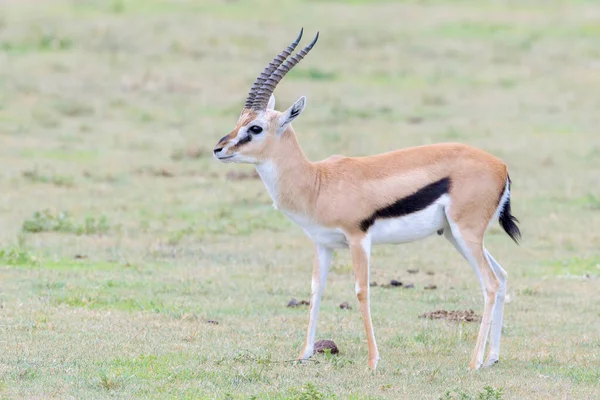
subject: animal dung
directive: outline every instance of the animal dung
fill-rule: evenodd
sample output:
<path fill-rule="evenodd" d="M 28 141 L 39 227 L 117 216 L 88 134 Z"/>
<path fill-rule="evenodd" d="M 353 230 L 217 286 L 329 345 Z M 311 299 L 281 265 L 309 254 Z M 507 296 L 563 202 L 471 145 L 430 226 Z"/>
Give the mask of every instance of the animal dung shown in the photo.
<path fill-rule="evenodd" d="M 207 323 L 210 324 L 215 325 L 219 325 L 219 322 L 215 320 L 207 320 Z"/>
<path fill-rule="evenodd" d="M 419 318 L 434 319 L 443 319 L 451 321 L 460 322 L 477 322 L 481 320 L 481 316 L 477 315 L 473 310 L 467 310 L 463 311 L 459 310 L 452 311 L 442 310 L 438 310 L 431 312 L 427 312 L 419 316 Z"/>
<path fill-rule="evenodd" d="M 347 309 L 349 310 L 353 308 L 349 305 L 349 303 L 348 302 L 344 302 L 339 305 L 340 309 Z"/>
<path fill-rule="evenodd" d="M 390 285 L 396 287 L 402 286 L 403 285 L 401 281 L 395 280 L 394 279 L 390 281 Z"/>
<path fill-rule="evenodd" d="M 295 298 L 293 298 L 288 302 L 287 307 L 297 307 L 303 305 L 310 305 L 310 302 L 306 300 L 297 301 Z"/>
<path fill-rule="evenodd" d="M 414 288 L 414 284 L 412 283 L 408 283 L 410 284 L 406 284 L 403 286 L 405 289 L 409 289 Z"/>
<path fill-rule="evenodd" d="M 374 287 L 378 286 L 378 283 L 374 281 L 370 283 L 370 287 Z"/>
<path fill-rule="evenodd" d="M 437 286 L 434 284 L 429 284 L 424 287 L 425 290 L 432 290 L 437 289 Z"/>
<path fill-rule="evenodd" d="M 419 272 L 419 269 L 409 269 L 406 271 L 410 274 L 415 274 Z"/>
<path fill-rule="evenodd" d="M 326 350 L 329 349 L 331 354 L 338 354 L 339 350 L 334 341 L 330 340 L 320 340 L 315 343 L 314 348 L 314 353 L 325 353 Z"/>

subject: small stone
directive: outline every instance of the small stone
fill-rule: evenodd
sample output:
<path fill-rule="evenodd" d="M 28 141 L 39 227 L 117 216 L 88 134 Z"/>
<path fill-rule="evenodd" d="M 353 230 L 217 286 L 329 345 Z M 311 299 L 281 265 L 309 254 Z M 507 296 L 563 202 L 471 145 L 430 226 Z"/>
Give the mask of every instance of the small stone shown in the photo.
<path fill-rule="evenodd" d="M 409 269 L 406 271 L 410 274 L 415 274 L 419 272 L 419 269 Z"/>
<path fill-rule="evenodd" d="M 429 284 L 424 287 L 425 290 L 432 290 L 437 289 L 437 286 L 434 284 Z"/>
<path fill-rule="evenodd" d="M 403 285 L 402 282 L 401 282 L 397 280 L 391 280 L 390 283 L 391 286 L 398 287 Z"/>
<path fill-rule="evenodd" d="M 338 354 L 339 350 L 335 343 L 331 340 L 320 340 L 314 344 L 314 353 L 325 353 L 326 349 L 330 349 L 330 353 L 333 354 Z"/>
<path fill-rule="evenodd" d="M 412 283 L 408 284 L 406 284 L 403 286 L 405 289 L 409 289 L 414 288 L 414 284 Z"/>
<path fill-rule="evenodd" d="M 339 307 L 341 308 L 339 309 L 345 309 L 349 310 L 353 308 L 349 305 L 349 303 L 348 302 L 344 302 L 342 303 L 341 303 Z"/>

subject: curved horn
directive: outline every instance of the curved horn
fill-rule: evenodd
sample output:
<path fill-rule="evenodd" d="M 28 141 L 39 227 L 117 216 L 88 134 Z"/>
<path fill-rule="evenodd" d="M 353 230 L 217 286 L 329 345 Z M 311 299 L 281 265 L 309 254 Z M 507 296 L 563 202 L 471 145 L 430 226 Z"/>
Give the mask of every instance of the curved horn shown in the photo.
<path fill-rule="evenodd" d="M 303 34 L 303 27 L 298 36 L 295 41 L 290 44 L 285 50 L 280 53 L 266 66 L 264 70 L 256 79 L 249 93 L 245 103 L 245 108 L 251 108 L 255 100 L 256 94 L 257 91 L 270 76 L 285 60 L 294 50 L 300 41 Z"/>
<path fill-rule="evenodd" d="M 270 97 L 277 85 L 286 74 L 306 56 L 316 43 L 319 36 L 319 31 L 311 43 L 295 55 L 287 60 L 274 71 L 271 75 L 262 85 L 256 95 L 255 100 L 251 107 L 255 110 L 265 110 Z"/>

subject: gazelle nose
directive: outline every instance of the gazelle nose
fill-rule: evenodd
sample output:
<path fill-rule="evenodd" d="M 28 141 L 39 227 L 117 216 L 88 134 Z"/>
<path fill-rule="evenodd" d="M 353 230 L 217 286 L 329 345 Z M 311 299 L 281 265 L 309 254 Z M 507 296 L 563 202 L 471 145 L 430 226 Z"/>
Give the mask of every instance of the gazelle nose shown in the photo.
<path fill-rule="evenodd" d="M 213 150 L 215 155 L 217 153 L 220 152 L 223 148 L 224 147 L 219 147 L 217 148 L 216 148 Z"/>

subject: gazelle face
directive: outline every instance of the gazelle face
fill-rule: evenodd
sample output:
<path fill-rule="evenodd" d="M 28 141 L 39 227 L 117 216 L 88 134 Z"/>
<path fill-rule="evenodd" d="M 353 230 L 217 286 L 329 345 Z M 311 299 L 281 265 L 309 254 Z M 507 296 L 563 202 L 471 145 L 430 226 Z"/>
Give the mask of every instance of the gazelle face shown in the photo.
<path fill-rule="evenodd" d="M 244 110 L 240 116 L 235 128 L 232 132 L 220 139 L 214 148 L 214 156 L 220 161 L 227 163 L 233 162 L 238 163 L 247 163 L 258 164 L 263 160 L 274 138 L 273 128 L 271 128 L 274 111 L 270 111 L 257 112 L 249 110 Z"/>
<path fill-rule="evenodd" d="M 318 40 L 318 31 L 312 42 L 292 57 L 288 58 L 294 50 L 302 37 L 303 28 L 300 33 L 294 42 L 274 58 L 257 78 L 249 93 L 243 110 L 233 131 L 221 139 L 213 149 L 214 155 L 218 160 L 226 163 L 233 162 L 258 164 L 277 156 L 280 139 L 291 123 L 304 110 L 306 98 L 302 97 L 285 112 L 275 111 L 275 99 L 272 94 L 280 80 L 297 64 L 306 56 Z"/>
<path fill-rule="evenodd" d="M 265 111 L 243 110 L 234 130 L 219 141 L 214 148 L 214 156 L 220 161 L 227 163 L 233 162 L 238 163 L 244 163 L 259 164 L 276 156 L 278 146 L 281 137 L 294 119 L 304 110 L 306 100 L 303 96 L 285 112 L 274 111 L 275 99 L 272 95 Z"/>

